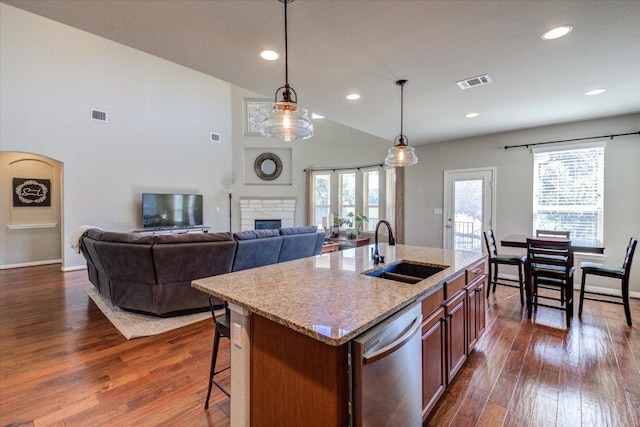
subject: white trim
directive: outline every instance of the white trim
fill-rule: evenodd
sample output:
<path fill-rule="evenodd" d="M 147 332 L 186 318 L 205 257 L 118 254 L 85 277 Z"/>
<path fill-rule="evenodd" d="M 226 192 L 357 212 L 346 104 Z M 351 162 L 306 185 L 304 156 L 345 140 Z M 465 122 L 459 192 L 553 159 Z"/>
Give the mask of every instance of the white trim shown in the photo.
<path fill-rule="evenodd" d="M 57 259 L 53 260 L 49 260 L 30 262 L 14 264 L 0 265 L 0 270 L 18 268 L 37 266 L 54 264 L 58 263 L 58 264 L 62 262 L 62 260 L 60 259 Z"/>
<path fill-rule="evenodd" d="M 62 266 L 61 271 L 66 272 L 77 271 L 84 270 L 88 269 L 86 265 L 79 265 L 77 266 L 63 267 Z"/>
<path fill-rule="evenodd" d="M 17 229 L 29 229 L 50 228 L 54 228 L 59 224 L 55 223 L 45 223 L 41 224 L 6 224 L 7 228 L 12 230 Z"/>
<path fill-rule="evenodd" d="M 491 176 L 490 178 L 489 187 L 491 202 L 488 213 L 489 217 L 487 220 L 490 229 L 496 229 L 497 205 L 497 166 L 486 166 L 488 167 L 471 168 L 467 169 L 445 170 L 443 174 L 443 200 L 442 227 L 443 247 L 448 249 L 448 238 L 447 227 L 448 217 L 451 215 L 450 208 L 449 192 L 451 191 L 448 181 L 452 175 L 466 173 L 472 174 L 478 172 L 486 173 L 490 172 Z M 486 250 L 481 240 L 481 250 L 484 254 Z"/>

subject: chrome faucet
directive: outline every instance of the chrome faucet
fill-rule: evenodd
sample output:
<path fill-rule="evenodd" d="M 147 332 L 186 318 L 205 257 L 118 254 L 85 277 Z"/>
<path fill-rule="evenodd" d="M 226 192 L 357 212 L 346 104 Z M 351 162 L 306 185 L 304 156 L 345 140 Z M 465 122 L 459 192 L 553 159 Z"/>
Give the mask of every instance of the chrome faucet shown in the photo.
<path fill-rule="evenodd" d="M 395 245 L 395 241 L 390 223 L 385 220 L 380 220 L 377 224 L 375 230 L 375 242 L 374 247 L 371 258 L 375 263 L 373 264 L 384 263 L 384 256 L 379 255 L 378 246 L 378 241 L 379 243 L 378 234 L 379 228 L 381 224 L 385 224 L 388 230 L 389 236 L 388 241 L 388 245 L 392 246 Z"/>

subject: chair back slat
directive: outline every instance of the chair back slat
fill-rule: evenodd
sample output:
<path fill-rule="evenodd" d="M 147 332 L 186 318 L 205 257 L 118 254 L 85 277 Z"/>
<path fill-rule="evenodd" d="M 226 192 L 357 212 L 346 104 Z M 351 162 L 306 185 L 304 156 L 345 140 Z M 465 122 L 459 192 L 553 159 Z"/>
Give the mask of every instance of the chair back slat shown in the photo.
<path fill-rule="evenodd" d="M 484 237 L 485 243 L 487 250 L 487 252 L 490 258 L 497 256 L 497 247 L 496 245 L 494 233 L 492 229 L 488 230 L 484 232 Z"/>
<path fill-rule="evenodd" d="M 637 244 L 637 240 L 633 236 L 630 240 L 626 250 L 625 256 L 622 268 L 623 268 L 625 277 L 629 277 L 631 266 L 632 261 L 635 250 Z"/>
<path fill-rule="evenodd" d="M 527 239 L 527 251 L 528 261 L 532 263 L 559 266 L 564 266 L 573 267 L 573 256 L 570 239 L 564 239 L 554 238 L 552 239 Z"/>

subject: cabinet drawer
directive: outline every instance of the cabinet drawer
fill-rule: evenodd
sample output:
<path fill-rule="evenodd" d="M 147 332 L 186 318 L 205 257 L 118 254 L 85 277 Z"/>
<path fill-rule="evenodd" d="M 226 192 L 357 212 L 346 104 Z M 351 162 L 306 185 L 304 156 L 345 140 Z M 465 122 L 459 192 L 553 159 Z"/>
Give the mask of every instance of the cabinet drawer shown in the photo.
<path fill-rule="evenodd" d="M 444 288 L 440 288 L 431 295 L 428 296 L 421 301 L 423 318 L 425 319 L 438 308 L 443 304 L 444 300 Z"/>
<path fill-rule="evenodd" d="M 464 272 L 452 277 L 445 282 L 444 289 L 444 300 L 449 299 L 462 289 L 466 285 L 465 278 L 465 273 Z"/>
<path fill-rule="evenodd" d="M 479 278 L 485 274 L 485 262 L 484 260 L 481 262 L 476 264 L 469 267 L 466 271 L 466 284 L 468 284 Z"/>

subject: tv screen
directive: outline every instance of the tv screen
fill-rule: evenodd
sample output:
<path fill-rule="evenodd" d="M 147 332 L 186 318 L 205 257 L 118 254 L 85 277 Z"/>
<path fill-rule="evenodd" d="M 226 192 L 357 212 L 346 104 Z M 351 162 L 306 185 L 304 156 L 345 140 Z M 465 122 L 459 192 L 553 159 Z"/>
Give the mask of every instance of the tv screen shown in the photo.
<path fill-rule="evenodd" d="M 142 196 L 142 219 L 143 227 L 179 227 L 200 226 L 203 222 L 203 196 L 195 194 L 156 194 L 144 193 Z"/>

